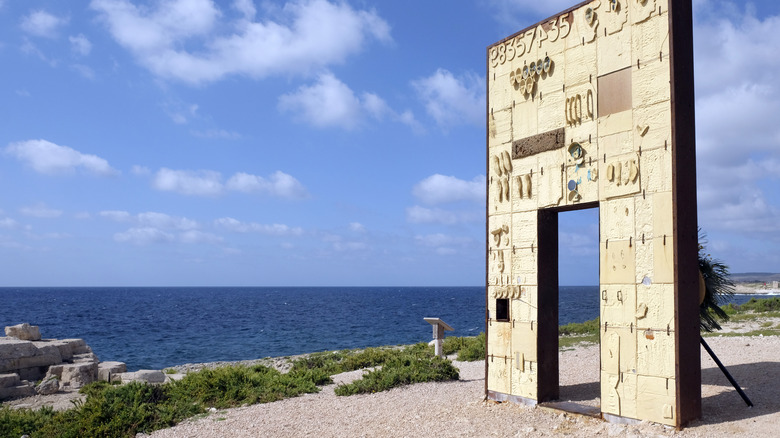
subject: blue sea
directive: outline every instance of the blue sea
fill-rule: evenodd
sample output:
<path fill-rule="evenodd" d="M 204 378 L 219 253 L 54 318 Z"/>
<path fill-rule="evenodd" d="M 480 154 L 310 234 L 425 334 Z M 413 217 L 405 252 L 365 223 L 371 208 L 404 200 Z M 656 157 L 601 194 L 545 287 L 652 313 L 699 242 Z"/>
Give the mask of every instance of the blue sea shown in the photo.
<path fill-rule="evenodd" d="M 423 317 L 439 317 L 456 329 L 447 336 L 474 336 L 484 330 L 485 300 L 484 287 L 221 287 L 200 287 L 78 288 L 59 287 L 55 288 L 0 288 L 0 327 L 27 322 L 40 327 L 43 338 L 83 338 L 102 361 L 123 361 L 129 370 L 156 369 L 187 363 L 252 359 L 329 350 L 427 342 L 431 340 L 431 327 Z M 560 287 L 559 323 L 581 322 L 598 317 L 598 286 Z M 736 296 L 734 302 L 740 304 L 752 296 Z"/>

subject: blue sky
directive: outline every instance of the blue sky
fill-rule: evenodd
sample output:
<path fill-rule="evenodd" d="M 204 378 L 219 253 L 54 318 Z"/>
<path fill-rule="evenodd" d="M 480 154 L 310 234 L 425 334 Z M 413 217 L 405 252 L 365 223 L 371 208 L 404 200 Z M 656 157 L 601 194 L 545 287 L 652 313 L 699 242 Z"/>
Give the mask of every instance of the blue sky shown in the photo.
<path fill-rule="evenodd" d="M 107 0 L 76 1 L 0 0 L 0 258 L 3 286 L 228 285 L 481 285 L 485 274 L 485 54 L 487 45 L 572 5 L 574 1 L 395 1 Z M 730 265 L 733 271 L 780 271 L 778 194 L 780 93 L 777 84 L 780 8 L 775 2 L 739 3 L 695 0 L 699 222 L 708 235 L 710 252 Z M 561 284 L 597 284 L 597 214 L 595 210 L 561 216 Z"/>

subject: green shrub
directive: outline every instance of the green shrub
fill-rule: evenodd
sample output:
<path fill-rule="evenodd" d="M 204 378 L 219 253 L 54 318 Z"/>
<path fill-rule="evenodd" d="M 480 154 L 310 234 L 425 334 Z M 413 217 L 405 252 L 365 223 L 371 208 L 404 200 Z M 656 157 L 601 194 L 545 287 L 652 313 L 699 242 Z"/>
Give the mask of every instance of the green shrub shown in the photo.
<path fill-rule="evenodd" d="M 471 361 L 484 360 L 485 356 L 485 335 L 482 331 L 478 336 L 472 337 L 449 337 L 445 338 L 442 347 L 443 354 L 447 356 L 457 353 L 457 360 L 462 361 Z"/>
<path fill-rule="evenodd" d="M 458 380 L 459 376 L 458 370 L 452 365 L 451 361 L 434 356 L 417 354 L 413 352 L 406 352 L 390 359 L 382 367 L 366 373 L 363 377 L 349 384 L 337 386 L 335 390 L 336 394 L 342 396 L 364 393 L 373 393 L 387 390 L 400 386 L 415 383 L 434 381 Z"/>
<path fill-rule="evenodd" d="M 0 406 L 0 437 L 9 437 L 18 438 L 25 434 L 29 435 L 36 431 L 41 429 L 57 415 L 50 407 L 45 407 L 35 411 L 27 409 L 12 409 L 6 406 Z"/>
<path fill-rule="evenodd" d="M 740 309 L 744 311 L 767 312 L 780 311 L 780 297 L 774 297 L 772 298 L 764 298 L 760 299 L 752 298 L 747 302 L 739 306 Z"/>
<path fill-rule="evenodd" d="M 189 403 L 181 403 L 171 399 L 167 385 L 153 386 L 136 382 L 121 386 L 109 385 L 102 383 L 90 385 L 83 392 L 87 394 L 86 400 L 77 402 L 74 409 L 56 413 L 37 429 L 26 432 L 32 437 L 133 437 L 139 432 L 147 432 L 171 426 L 184 419 L 203 411 L 202 407 Z M 27 411 L 24 416 L 36 411 Z"/>
<path fill-rule="evenodd" d="M 597 318 L 580 323 L 570 323 L 565 325 L 559 326 L 559 335 L 591 335 L 599 333 L 600 321 L 598 316 Z"/>
<path fill-rule="evenodd" d="M 319 391 L 314 380 L 322 381 L 322 373 L 313 371 L 290 374 L 282 374 L 278 370 L 261 365 L 257 365 L 253 367 L 239 366 L 228 366 L 211 369 L 205 369 L 198 372 L 187 374 L 183 379 L 169 383 L 172 396 L 181 400 L 190 400 L 205 406 L 220 408 L 226 408 L 238 406 L 245 404 L 266 403 L 286 398 Z"/>

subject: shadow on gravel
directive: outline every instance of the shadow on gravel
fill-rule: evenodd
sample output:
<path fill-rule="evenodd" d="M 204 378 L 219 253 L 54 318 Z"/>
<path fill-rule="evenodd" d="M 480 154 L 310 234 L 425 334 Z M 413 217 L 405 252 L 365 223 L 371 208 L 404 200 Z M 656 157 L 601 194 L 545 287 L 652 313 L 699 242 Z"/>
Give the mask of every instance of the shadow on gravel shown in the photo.
<path fill-rule="evenodd" d="M 759 363 L 743 364 L 727 366 L 727 369 L 755 406 L 750 409 L 717 366 L 702 369 L 702 385 L 711 385 L 716 387 L 717 394 L 708 396 L 703 394 L 702 403 L 702 420 L 696 423 L 705 424 L 715 424 L 732 421 L 737 421 L 780 412 L 780 385 L 776 382 L 780 372 L 780 362 L 757 362 Z"/>
<path fill-rule="evenodd" d="M 559 399 L 567 401 L 577 402 L 589 405 L 599 406 L 600 390 L 600 382 L 596 381 L 596 382 L 583 383 L 579 384 L 562 386 L 559 387 Z"/>

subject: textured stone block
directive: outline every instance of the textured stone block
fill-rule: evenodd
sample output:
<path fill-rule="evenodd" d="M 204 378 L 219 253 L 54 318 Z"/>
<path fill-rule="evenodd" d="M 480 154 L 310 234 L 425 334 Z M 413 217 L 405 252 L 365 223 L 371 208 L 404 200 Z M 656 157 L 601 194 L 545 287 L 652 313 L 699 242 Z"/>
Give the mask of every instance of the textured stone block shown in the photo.
<path fill-rule="evenodd" d="M 97 377 L 99 381 L 111 382 L 111 376 L 116 374 L 123 373 L 127 372 L 126 364 L 122 362 L 108 361 L 106 362 L 98 363 L 98 375 Z"/>
<path fill-rule="evenodd" d="M 501 393 L 508 394 L 511 392 L 511 381 L 512 363 L 511 358 L 505 357 L 489 357 L 487 362 L 488 372 L 488 390 L 496 391 Z"/>
<path fill-rule="evenodd" d="M 19 325 L 9 326 L 5 326 L 5 332 L 6 336 L 16 338 L 22 340 L 32 341 L 36 341 L 41 339 L 40 331 L 38 326 L 32 326 L 28 323 L 17 324 Z"/>
<path fill-rule="evenodd" d="M 639 375 L 637 379 L 637 418 L 643 419 L 669 425 L 675 425 L 675 406 L 676 402 L 675 393 L 675 380 L 671 378 L 663 378 Z"/>
<path fill-rule="evenodd" d="M 604 137 L 622 132 L 630 131 L 634 128 L 633 119 L 633 110 L 628 110 L 604 116 L 599 116 L 598 121 L 598 133 L 599 137 Z"/>
<path fill-rule="evenodd" d="M 0 400 L 4 400 L 14 398 L 27 397 L 36 395 L 35 388 L 31 384 L 27 383 L 16 386 L 5 388 L 0 388 Z"/>
<path fill-rule="evenodd" d="M 507 143 L 511 143 L 512 139 L 512 107 L 500 110 L 494 109 L 493 110 L 492 114 L 488 114 L 488 144 L 491 149 Z"/>
<path fill-rule="evenodd" d="M 536 286 L 516 286 L 520 292 L 520 296 L 511 301 L 511 314 L 516 323 L 521 322 L 525 323 L 538 322 L 538 314 L 537 310 L 538 304 L 538 290 Z"/>
<path fill-rule="evenodd" d="M 646 285 L 641 284 L 637 286 L 637 326 L 642 330 L 650 328 L 662 331 L 668 326 L 670 330 L 674 330 L 674 284 L 654 284 Z"/>
<path fill-rule="evenodd" d="M 159 370 L 139 370 L 134 372 L 119 373 L 113 376 L 119 381 L 123 383 L 136 382 L 154 384 L 161 384 L 166 381 L 165 374 Z"/>
<path fill-rule="evenodd" d="M 62 384 L 74 388 L 80 388 L 87 384 L 91 383 L 97 380 L 97 375 L 98 367 L 97 363 L 91 362 L 81 363 L 67 364 L 63 365 L 61 378 L 62 380 Z"/>
<path fill-rule="evenodd" d="M 530 322 L 515 322 L 512 332 L 512 356 L 516 361 L 518 358 L 518 354 L 522 355 L 523 360 L 534 362 L 537 360 L 537 341 L 538 333 L 533 329 L 538 329 L 538 323 Z M 521 362 L 520 366 L 524 365 Z"/>
<path fill-rule="evenodd" d="M 532 136 L 539 134 L 538 123 L 538 111 L 537 102 L 523 99 L 515 102 L 512 125 L 512 141 Z"/>
<path fill-rule="evenodd" d="M 601 202 L 599 210 L 601 228 L 600 237 L 602 241 L 609 240 L 611 247 L 612 241 L 628 241 L 635 236 L 635 205 L 633 196 L 625 198 L 612 199 L 608 201 Z"/>
<path fill-rule="evenodd" d="M 59 379 L 53 377 L 51 378 L 45 379 L 39 384 L 35 388 L 35 392 L 40 395 L 50 395 L 55 393 L 59 391 L 60 385 Z"/>
<path fill-rule="evenodd" d="M 635 280 L 635 251 L 633 246 L 627 241 L 611 241 L 600 243 L 600 282 L 603 284 L 632 284 Z"/>
<path fill-rule="evenodd" d="M 3 374 L 0 374 L 0 388 L 10 387 L 19 385 L 20 380 L 20 376 L 15 373 L 7 373 Z"/>

